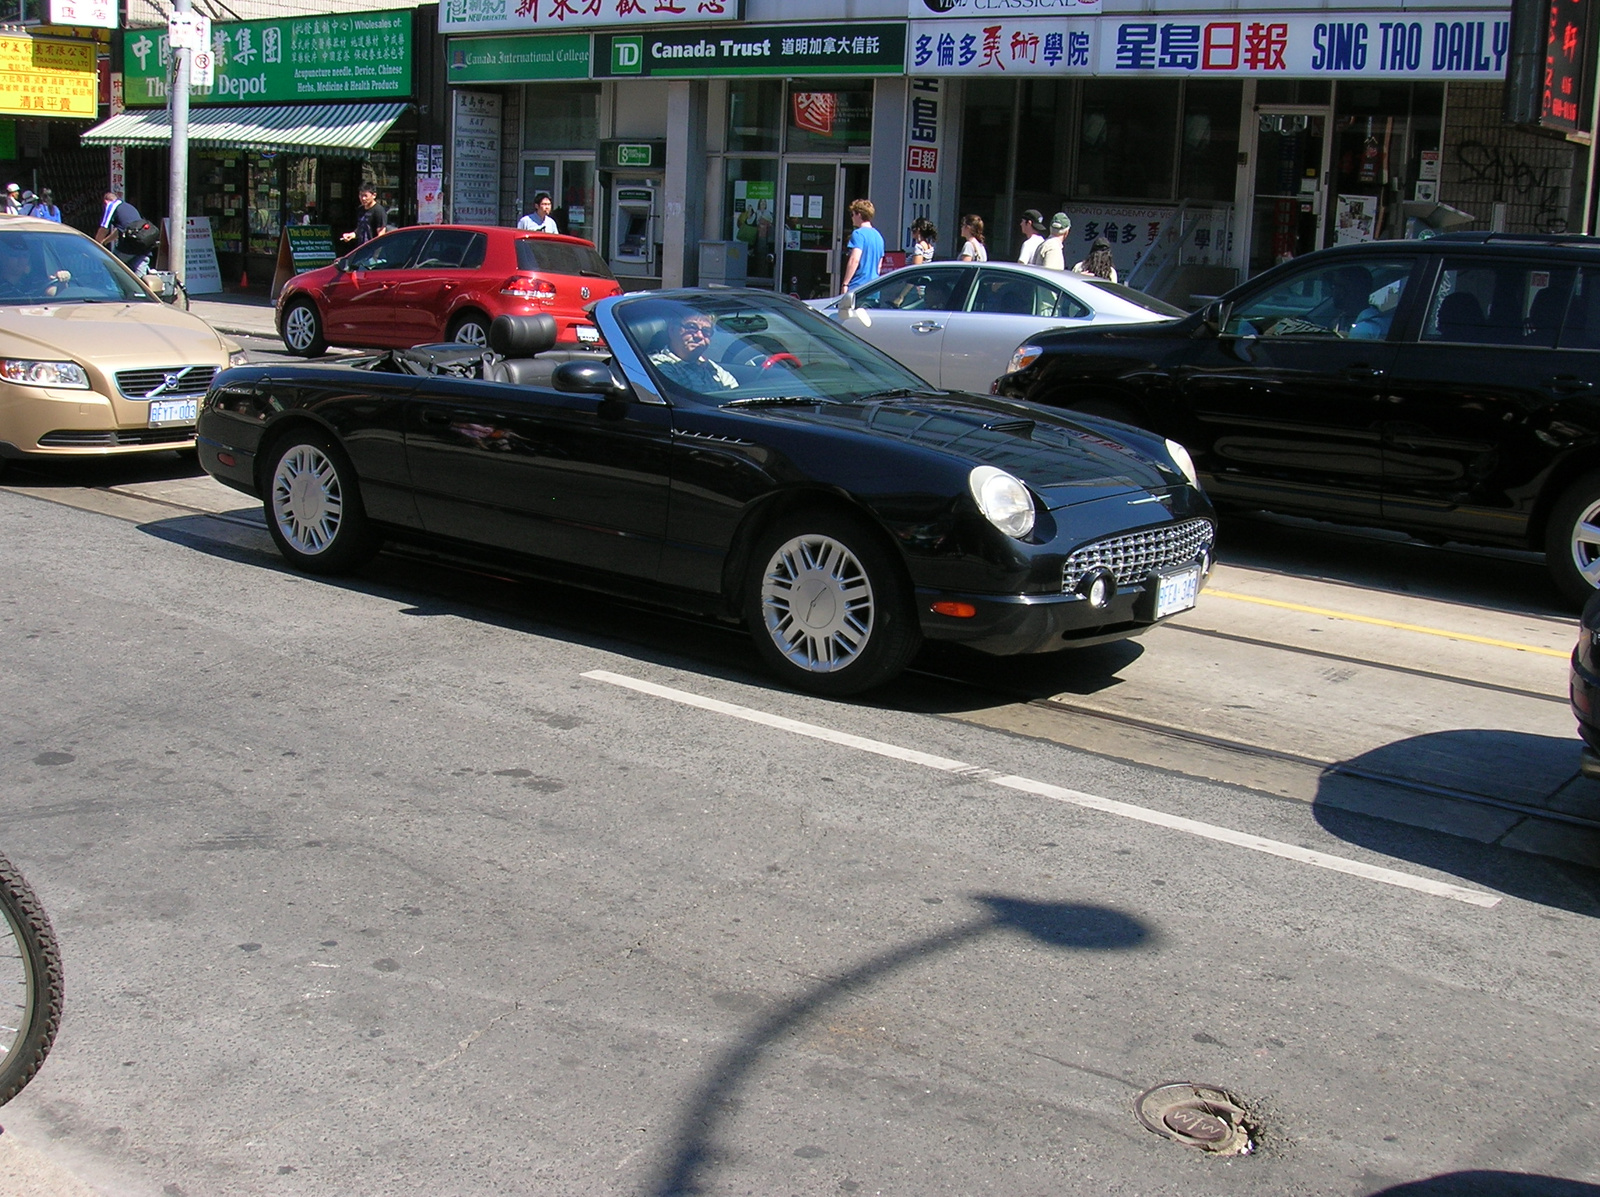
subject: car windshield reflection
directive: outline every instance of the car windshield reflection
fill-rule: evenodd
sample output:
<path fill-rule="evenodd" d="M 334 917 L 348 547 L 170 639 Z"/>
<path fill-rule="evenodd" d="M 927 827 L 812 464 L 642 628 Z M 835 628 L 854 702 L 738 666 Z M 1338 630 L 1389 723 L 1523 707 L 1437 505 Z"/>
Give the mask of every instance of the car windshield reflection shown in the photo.
<path fill-rule="evenodd" d="M 793 300 L 744 292 L 722 296 L 714 293 L 632 299 L 617 304 L 611 311 L 646 364 L 662 394 L 670 400 L 722 404 L 760 399 L 763 403 L 804 402 L 850 402 L 888 391 L 927 391 L 926 383 L 837 325 Z"/>
<path fill-rule="evenodd" d="M 8 230 L 0 233 L 0 305 L 61 304 L 79 302 L 157 302 L 105 249 L 77 234 Z"/>

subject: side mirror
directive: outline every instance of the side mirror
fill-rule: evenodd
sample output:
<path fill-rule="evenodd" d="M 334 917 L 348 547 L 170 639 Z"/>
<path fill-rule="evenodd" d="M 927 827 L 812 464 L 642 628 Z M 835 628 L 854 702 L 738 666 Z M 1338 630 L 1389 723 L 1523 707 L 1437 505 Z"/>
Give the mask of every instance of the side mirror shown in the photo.
<path fill-rule="evenodd" d="M 609 399 L 625 399 L 630 393 L 627 384 L 615 371 L 609 361 L 568 361 L 557 365 L 550 376 L 554 389 L 566 393 L 595 395 Z"/>
<path fill-rule="evenodd" d="M 1221 300 L 1215 300 L 1202 309 L 1202 326 L 1211 336 L 1221 336 L 1231 316 L 1231 303 Z"/>
<path fill-rule="evenodd" d="M 849 318 L 856 309 L 855 296 L 853 292 L 846 291 L 840 298 L 836 306 L 837 314 L 841 320 Z"/>

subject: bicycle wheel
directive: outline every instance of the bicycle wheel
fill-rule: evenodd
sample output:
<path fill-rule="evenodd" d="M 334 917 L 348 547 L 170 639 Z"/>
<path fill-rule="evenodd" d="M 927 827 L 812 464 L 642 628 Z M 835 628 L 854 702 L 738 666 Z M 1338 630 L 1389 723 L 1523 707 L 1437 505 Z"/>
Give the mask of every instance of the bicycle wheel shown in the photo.
<path fill-rule="evenodd" d="M 59 950 L 52 927 L 39 902 L 19 871 L 4 856 L 0 856 L 0 910 L 4 919 L 4 935 L 0 937 L 0 1105 L 8 1101 L 24 1087 L 41 1066 L 50 1049 L 59 1026 L 63 1000 L 63 973 Z"/>

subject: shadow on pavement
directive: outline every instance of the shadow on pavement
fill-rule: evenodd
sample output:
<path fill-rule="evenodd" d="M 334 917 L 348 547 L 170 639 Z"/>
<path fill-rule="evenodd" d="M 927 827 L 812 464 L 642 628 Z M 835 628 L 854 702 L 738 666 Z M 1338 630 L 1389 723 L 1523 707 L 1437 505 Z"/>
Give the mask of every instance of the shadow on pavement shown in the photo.
<path fill-rule="evenodd" d="M 1125 950 L 1145 944 L 1153 934 L 1139 921 L 1106 907 L 1044 902 L 993 894 L 973 896 L 987 910 L 973 919 L 942 932 L 892 948 L 785 1001 L 749 1028 L 716 1060 L 681 1114 L 657 1178 L 647 1188 L 652 1197 L 674 1197 L 706 1191 L 706 1175 L 716 1154 L 716 1142 L 721 1116 L 769 1047 L 785 1039 L 812 1018 L 825 1013 L 830 1004 L 899 969 L 926 962 L 951 949 L 995 933 L 1017 933 L 1048 947 L 1070 950 Z"/>
<path fill-rule="evenodd" d="M 1366 1197 L 1600 1197 L 1600 1186 L 1556 1177 L 1495 1171 L 1469 1171 L 1452 1173 L 1400 1184 L 1371 1192 Z"/>
<path fill-rule="evenodd" d="M 173 450 L 162 450 L 119 458 L 69 458 L 17 460 L 5 461 L 0 485 L 8 486 L 50 488 L 100 488 L 205 476 L 192 452 Z"/>
<path fill-rule="evenodd" d="M 1409 860 L 1520 898 L 1590 916 L 1600 916 L 1600 831 L 1555 819 L 1537 819 L 1520 807 L 1600 821 L 1600 786 L 1577 778 L 1578 740 L 1485 729 L 1441 732 L 1400 740 L 1342 763 L 1322 774 L 1313 808 L 1318 824 L 1335 836 L 1388 856 Z M 1549 837 L 1542 845 L 1533 836 Z"/>

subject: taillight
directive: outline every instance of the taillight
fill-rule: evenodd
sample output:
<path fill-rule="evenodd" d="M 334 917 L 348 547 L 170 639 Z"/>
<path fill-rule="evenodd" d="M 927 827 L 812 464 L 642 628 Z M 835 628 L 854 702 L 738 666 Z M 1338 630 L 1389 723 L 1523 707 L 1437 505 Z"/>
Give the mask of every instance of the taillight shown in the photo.
<path fill-rule="evenodd" d="M 520 273 L 512 276 L 502 285 L 501 294 L 520 299 L 545 303 L 553 302 L 557 296 L 554 284 L 530 274 Z"/>

